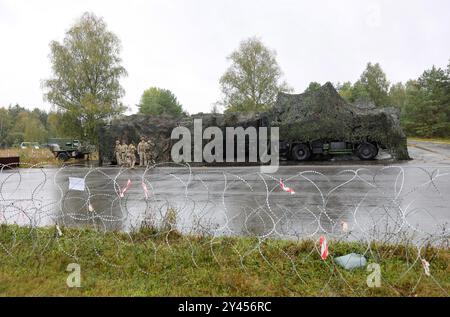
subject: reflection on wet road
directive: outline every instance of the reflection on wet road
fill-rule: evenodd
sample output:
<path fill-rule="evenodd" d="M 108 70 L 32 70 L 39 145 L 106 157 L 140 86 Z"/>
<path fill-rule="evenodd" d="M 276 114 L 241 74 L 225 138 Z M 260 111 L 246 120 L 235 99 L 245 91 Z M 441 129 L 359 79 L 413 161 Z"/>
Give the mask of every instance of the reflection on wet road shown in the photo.
<path fill-rule="evenodd" d="M 69 166 L 59 169 L 53 168 L 5 170 L 0 173 L 0 222 L 26 224 L 41 226 L 57 224 L 71 226 L 94 226 L 100 230 L 129 230 L 139 227 L 143 221 L 156 227 L 162 224 L 169 209 L 176 210 L 176 228 L 186 233 L 220 235 L 252 235 L 260 238 L 271 237 L 298 239 L 311 237 L 318 233 L 325 233 L 336 238 L 393 240 L 408 237 L 438 241 L 448 238 L 448 226 L 450 219 L 450 163 L 445 159 L 436 156 L 432 164 L 423 164 L 424 150 L 415 147 L 409 152 L 417 160 L 384 166 L 380 164 L 369 165 L 353 164 L 281 166 L 276 174 L 262 174 L 258 167 L 196 168 L 171 164 L 162 164 L 154 168 L 129 170 L 109 167 L 102 168 Z M 84 178 L 86 186 L 84 191 L 69 190 L 69 177 Z M 280 181 L 294 190 L 295 194 L 284 191 L 280 185 Z"/>

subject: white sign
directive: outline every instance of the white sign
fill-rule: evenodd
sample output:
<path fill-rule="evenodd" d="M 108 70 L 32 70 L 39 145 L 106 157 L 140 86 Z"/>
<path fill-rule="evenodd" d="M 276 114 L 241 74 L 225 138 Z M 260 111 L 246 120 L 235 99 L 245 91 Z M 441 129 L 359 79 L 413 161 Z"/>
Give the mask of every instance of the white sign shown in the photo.
<path fill-rule="evenodd" d="M 69 178 L 69 190 L 85 191 L 85 182 L 84 178 L 70 177 Z"/>

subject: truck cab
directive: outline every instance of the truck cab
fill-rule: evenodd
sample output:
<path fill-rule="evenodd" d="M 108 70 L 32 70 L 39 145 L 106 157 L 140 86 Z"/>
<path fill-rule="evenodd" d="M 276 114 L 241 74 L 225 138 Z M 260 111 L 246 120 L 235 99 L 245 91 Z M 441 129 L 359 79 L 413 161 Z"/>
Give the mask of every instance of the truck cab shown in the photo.
<path fill-rule="evenodd" d="M 77 139 L 63 138 L 50 138 L 48 141 L 48 147 L 52 152 L 55 156 L 57 158 L 62 161 L 66 161 L 71 158 L 82 159 L 87 154 L 93 153 L 91 149 L 87 146 L 83 146 L 81 142 Z"/>

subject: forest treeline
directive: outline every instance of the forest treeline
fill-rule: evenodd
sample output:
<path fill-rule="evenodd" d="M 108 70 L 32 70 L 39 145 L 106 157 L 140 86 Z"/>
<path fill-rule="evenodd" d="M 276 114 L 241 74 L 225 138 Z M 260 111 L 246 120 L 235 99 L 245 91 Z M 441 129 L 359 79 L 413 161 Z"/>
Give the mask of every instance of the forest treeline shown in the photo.
<path fill-rule="evenodd" d="M 0 147 L 11 147 L 25 141 L 46 143 L 48 137 L 72 137 L 86 140 L 94 144 L 98 144 L 98 126 L 107 122 L 113 117 L 123 115 L 126 109 L 121 100 L 125 92 L 119 81 L 127 74 L 120 57 L 121 43 L 118 37 L 109 30 L 104 19 L 86 11 L 66 33 L 63 42 L 51 41 L 50 46 L 50 59 L 52 70 L 52 76 L 42 81 L 44 99 L 52 105 L 54 110 L 47 112 L 37 107 L 31 111 L 29 105 L 0 106 Z M 353 83 L 347 81 L 335 83 L 336 88 L 342 97 L 351 102 L 372 102 L 376 107 L 393 106 L 401 109 L 401 124 L 408 136 L 450 138 L 450 62 L 445 69 L 433 66 L 426 70 L 417 78 L 402 82 L 391 84 L 379 64 L 368 63 L 358 80 Z M 276 51 L 269 48 L 257 37 L 251 37 L 240 42 L 239 47 L 226 57 L 229 65 L 218 81 L 222 94 L 221 99 L 212 104 L 211 112 L 236 112 L 265 111 L 274 106 L 278 92 L 292 92 L 293 90 L 283 79 L 283 73 L 276 59 Z M 178 100 L 175 93 L 167 89 L 159 87 L 150 87 L 144 91 L 138 105 L 139 113 L 157 115 L 166 113 L 181 116 L 187 113 Z M 311 82 L 306 90 L 318 89 L 323 83 Z"/>
<path fill-rule="evenodd" d="M 335 87 L 343 98 L 350 102 L 371 102 L 380 107 L 385 106 L 392 106 L 401 109 L 401 124 L 408 136 L 450 138 L 450 63 L 445 70 L 434 66 L 424 72 L 416 79 L 412 79 L 404 83 L 389 84 L 379 64 L 369 64 L 359 80 L 354 83 L 348 82 L 336 83 Z M 68 115 L 60 111 L 44 111 L 37 108 L 30 110 L 17 104 L 13 106 L 0 108 L 0 147 L 10 147 L 19 144 L 24 141 L 32 141 L 46 144 L 48 137 L 79 137 L 79 132 L 72 130 L 77 128 L 71 125 L 72 121 Z M 305 90 L 320 88 L 320 83 L 312 82 Z"/>

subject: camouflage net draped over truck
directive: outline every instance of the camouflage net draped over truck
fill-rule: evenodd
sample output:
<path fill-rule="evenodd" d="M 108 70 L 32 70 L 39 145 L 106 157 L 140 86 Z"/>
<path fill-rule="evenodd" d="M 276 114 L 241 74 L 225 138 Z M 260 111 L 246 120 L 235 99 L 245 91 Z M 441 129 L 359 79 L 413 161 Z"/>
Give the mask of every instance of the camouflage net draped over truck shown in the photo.
<path fill-rule="evenodd" d="M 108 125 L 100 128 L 99 137 L 99 151 L 101 163 L 107 164 L 115 161 L 115 157 L 114 153 L 115 147 L 115 141 L 119 140 L 128 144 L 133 143 L 136 147 L 142 135 L 151 143 L 151 159 L 157 162 L 165 162 L 170 161 L 170 155 L 171 143 L 170 137 L 172 129 L 176 127 L 178 122 L 177 118 L 170 116 L 150 116 L 137 114 L 137 115 L 126 116 L 115 119 Z"/>
<path fill-rule="evenodd" d="M 269 114 L 272 126 L 278 126 L 280 130 L 280 139 L 291 141 L 310 142 L 318 139 L 331 141 L 338 140 L 353 142 L 372 141 L 387 149 L 395 159 L 402 160 L 410 159 L 408 154 L 406 137 L 400 126 L 398 109 L 392 108 L 377 108 L 369 104 L 350 104 L 341 97 L 330 83 L 327 83 L 320 88 L 314 91 L 296 95 L 280 93 L 275 106 Z"/>
<path fill-rule="evenodd" d="M 366 140 L 374 142 L 387 149 L 395 159 L 402 160 L 409 159 L 406 142 L 406 138 L 399 124 L 399 112 L 393 108 L 376 108 L 370 105 L 356 104 L 350 104 L 340 97 L 330 82 L 315 91 L 297 95 L 285 94 L 279 94 L 276 105 L 271 111 L 260 113 L 197 114 L 185 117 L 136 115 L 128 116 L 113 120 L 111 124 L 100 129 L 100 140 L 99 144 L 101 157 L 105 163 L 114 162 L 114 144 L 116 140 L 137 144 L 142 135 L 152 142 L 152 156 L 156 162 L 170 162 L 170 153 L 172 142 L 170 138 L 172 129 L 178 126 L 186 126 L 193 134 L 194 119 L 202 119 L 203 129 L 212 126 L 221 127 L 225 137 L 225 127 L 244 127 L 277 126 L 280 130 L 280 140 L 303 142 L 308 142 L 321 139 L 330 141 L 339 140 L 358 143 Z M 203 140 L 204 145 L 210 141 Z"/>

